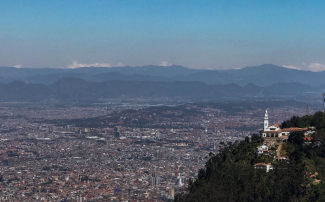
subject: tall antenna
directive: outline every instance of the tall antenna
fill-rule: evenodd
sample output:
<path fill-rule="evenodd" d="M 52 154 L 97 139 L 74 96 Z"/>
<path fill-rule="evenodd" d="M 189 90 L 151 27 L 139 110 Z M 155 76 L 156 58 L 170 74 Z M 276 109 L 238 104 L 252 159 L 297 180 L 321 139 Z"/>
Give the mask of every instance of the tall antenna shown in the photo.
<path fill-rule="evenodd" d="M 323 95 L 323 112 L 325 112 L 325 92 Z"/>
<path fill-rule="evenodd" d="M 307 104 L 306 110 L 305 114 L 306 112 L 306 115 L 310 115 L 310 109 L 308 105 Z"/>

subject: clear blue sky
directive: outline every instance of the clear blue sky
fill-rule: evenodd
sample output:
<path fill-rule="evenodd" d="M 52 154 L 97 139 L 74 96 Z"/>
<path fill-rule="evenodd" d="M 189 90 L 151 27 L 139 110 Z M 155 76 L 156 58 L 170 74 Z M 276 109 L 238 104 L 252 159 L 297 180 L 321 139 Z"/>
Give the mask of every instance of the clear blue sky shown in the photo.
<path fill-rule="evenodd" d="M 203 68 L 216 69 L 237 68 L 268 63 L 279 65 L 291 65 L 305 70 L 312 64 L 325 65 L 325 1 L 289 0 L 254 0 L 230 1 L 214 0 L 210 1 L 198 0 L 186 0 L 182 1 L 172 0 L 161 1 L 157 0 L 61 0 L 0 0 L 0 66 L 9 66 L 20 65 L 26 67 L 66 67 L 74 61 L 84 64 L 105 63 L 113 65 L 120 63 L 127 65 L 134 66 L 165 63 L 182 65 L 192 68 Z"/>

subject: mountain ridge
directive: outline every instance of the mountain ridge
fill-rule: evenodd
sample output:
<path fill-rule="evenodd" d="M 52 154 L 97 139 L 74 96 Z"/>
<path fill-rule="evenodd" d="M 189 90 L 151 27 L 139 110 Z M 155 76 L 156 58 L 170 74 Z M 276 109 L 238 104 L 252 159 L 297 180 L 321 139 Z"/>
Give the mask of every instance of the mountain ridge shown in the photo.
<path fill-rule="evenodd" d="M 233 97 L 238 99 L 242 96 L 250 97 L 259 96 L 267 97 L 289 95 L 298 95 L 309 92 L 317 92 L 318 89 L 310 86 L 298 83 L 282 83 L 271 86 L 264 87 L 253 84 L 249 84 L 243 87 L 233 83 L 229 84 L 208 84 L 198 81 L 185 81 L 163 82 L 139 81 L 127 81 L 115 80 L 99 82 L 86 81 L 78 78 L 64 77 L 49 85 L 41 84 L 27 84 L 20 81 L 16 81 L 6 84 L 0 84 L 1 101 L 35 101 L 51 99 L 66 100 L 84 100 L 97 101 L 101 99 L 120 98 L 155 98 L 164 97 L 173 98 L 180 97 L 178 98 L 197 100 L 203 99 L 210 100 L 215 100 L 227 97 Z"/>
<path fill-rule="evenodd" d="M 136 81 L 164 82 L 187 81 L 199 81 L 208 84 L 225 84 L 234 83 L 241 86 L 245 86 L 250 83 L 260 86 L 269 86 L 278 83 L 292 83 L 297 82 L 314 87 L 325 86 L 325 71 L 319 72 L 306 71 L 302 70 L 290 69 L 283 67 L 270 64 L 266 64 L 258 66 L 250 66 L 240 69 L 215 70 L 193 69 L 175 65 L 166 67 L 164 66 L 155 66 L 153 65 L 133 67 L 128 66 L 124 67 L 113 67 L 109 68 L 101 67 L 85 67 L 73 69 L 53 69 L 45 68 L 41 69 L 25 68 L 0 68 L 0 83 L 9 83 L 13 81 L 18 80 L 28 83 L 42 83 L 47 85 L 55 82 L 64 77 L 68 77 L 79 78 L 87 81 L 100 82 L 113 80 Z"/>

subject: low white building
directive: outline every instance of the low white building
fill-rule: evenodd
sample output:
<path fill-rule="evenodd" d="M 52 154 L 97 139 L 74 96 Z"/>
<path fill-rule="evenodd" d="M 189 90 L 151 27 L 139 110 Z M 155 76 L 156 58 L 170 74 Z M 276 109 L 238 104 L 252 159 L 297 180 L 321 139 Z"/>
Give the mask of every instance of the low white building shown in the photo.
<path fill-rule="evenodd" d="M 260 145 L 262 146 L 258 146 L 256 152 L 257 155 L 260 155 L 268 153 L 268 146 L 266 145 Z"/>
<path fill-rule="evenodd" d="M 255 165 L 254 163 L 254 168 L 257 169 L 263 169 L 267 172 L 270 172 L 268 171 L 273 170 L 273 165 L 269 164 L 261 163 L 256 163 Z"/>

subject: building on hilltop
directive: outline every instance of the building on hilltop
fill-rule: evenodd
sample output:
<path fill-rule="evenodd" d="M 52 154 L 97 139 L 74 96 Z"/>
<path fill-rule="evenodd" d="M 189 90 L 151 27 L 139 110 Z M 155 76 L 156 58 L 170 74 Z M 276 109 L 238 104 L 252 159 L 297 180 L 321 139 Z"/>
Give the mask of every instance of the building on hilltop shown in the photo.
<path fill-rule="evenodd" d="M 281 137 L 282 136 L 286 137 L 290 135 L 291 132 L 301 131 L 305 131 L 308 129 L 306 128 L 301 128 L 295 127 L 285 128 L 281 129 L 279 125 L 275 124 L 269 125 L 268 116 L 267 110 L 266 109 L 264 120 L 264 127 L 262 131 L 261 132 L 262 137 L 277 138 Z"/>

